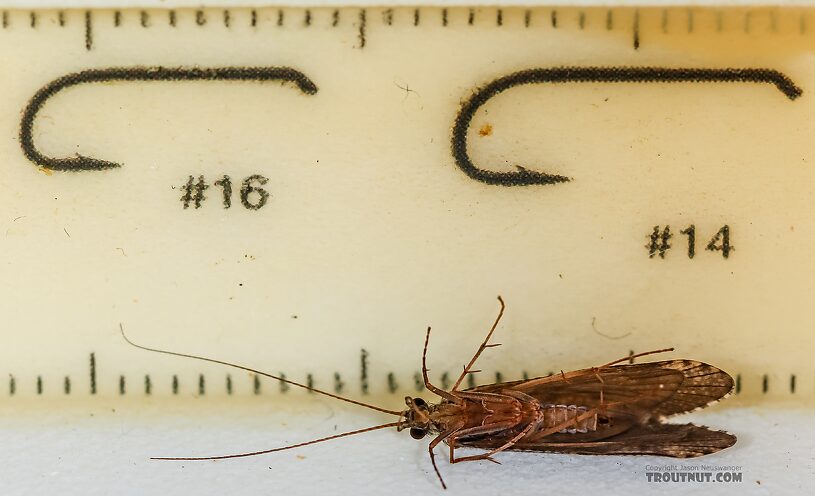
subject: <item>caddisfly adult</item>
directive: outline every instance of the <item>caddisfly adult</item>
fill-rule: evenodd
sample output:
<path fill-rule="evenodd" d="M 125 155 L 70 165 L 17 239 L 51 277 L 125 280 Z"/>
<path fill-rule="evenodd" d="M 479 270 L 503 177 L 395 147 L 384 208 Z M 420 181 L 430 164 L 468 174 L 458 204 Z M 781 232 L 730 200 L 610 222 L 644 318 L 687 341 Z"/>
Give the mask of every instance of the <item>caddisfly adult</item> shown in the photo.
<path fill-rule="evenodd" d="M 674 350 L 669 348 L 629 356 L 595 367 L 525 380 L 490 384 L 462 390 L 461 386 L 484 349 L 500 345 L 489 342 L 503 315 L 505 304 L 499 295 L 500 311 L 486 337 L 449 391 L 434 386 L 428 379 L 426 360 L 430 331 L 428 326 L 422 356 L 422 370 L 425 387 L 440 398 L 439 403 L 429 403 L 420 398 L 405 397 L 407 408 L 401 411 L 383 408 L 310 387 L 303 384 L 257 370 L 215 359 L 146 347 L 132 342 L 120 328 L 126 342 L 140 349 L 220 364 L 244 370 L 336 399 L 398 417 L 396 421 L 287 446 L 248 453 L 202 457 L 154 457 L 161 460 L 213 460 L 251 456 L 281 451 L 386 428 L 407 429 L 413 439 L 421 439 L 430 434 L 435 435 L 428 448 L 431 461 L 442 487 L 446 488 L 435 459 L 434 448 L 443 441 L 449 445 L 449 463 L 482 460 L 497 462 L 492 456 L 504 450 L 597 455 L 654 455 L 682 458 L 699 456 L 717 452 L 734 444 L 737 440 L 732 434 L 690 424 L 670 424 L 661 422 L 665 417 L 702 408 L 728 395 L 734 386 L 732 377 L 718 368 L 698 361 L 682 359 L 633 364 L 620 364 L 630 359 Z M 455 450 L 460 447 L 479 448 L 487 452 L 475 455 L 456 457 Z"/>

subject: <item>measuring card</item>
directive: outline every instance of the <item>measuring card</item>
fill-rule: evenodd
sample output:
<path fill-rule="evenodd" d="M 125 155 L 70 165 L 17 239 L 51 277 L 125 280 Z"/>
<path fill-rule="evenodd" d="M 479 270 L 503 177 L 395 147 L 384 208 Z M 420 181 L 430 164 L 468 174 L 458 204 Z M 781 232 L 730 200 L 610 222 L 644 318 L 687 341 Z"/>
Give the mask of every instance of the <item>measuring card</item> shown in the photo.
<path fill-rule="evenodd" d="M 815 121 L 815 9 L 613 8 L 284 8 L 173 10 L 10 10 L 1 12 L 0 219 L 2 345 L 0 351 L 3 402 L 25 397 L 278 395 L 280 385 L 226 368 L 141 352 L 124 343 L 119 325 L 138 343 L 240 363 L 352 396 L 415 393 L 425 328 L 433 325 L 429 353 L 432 380 L 446 386 L 472 354 L 498 312 L 497 294 L 507 300 L 507 313 L 495 339 L 505 345 L 484 354 L 476 384 L 597 365 L 634 352 L 676 346 L 670 356 L 706 360 L 737 376 L 739 397 L 751 402 L 770 398 L 803 401 L 815 395 L 813 291 L 815 287 Z"/>

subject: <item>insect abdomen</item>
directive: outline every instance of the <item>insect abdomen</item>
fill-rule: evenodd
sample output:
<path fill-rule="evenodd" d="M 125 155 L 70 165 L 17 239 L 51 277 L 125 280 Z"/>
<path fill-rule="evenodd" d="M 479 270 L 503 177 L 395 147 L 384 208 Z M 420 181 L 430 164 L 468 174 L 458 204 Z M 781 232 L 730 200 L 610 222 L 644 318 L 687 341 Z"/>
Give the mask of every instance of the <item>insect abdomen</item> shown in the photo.
<path fill-rule="evenodd" d="M 597 415 L 583 416 L 587 411 L 587 407 L 572 405 L 563 405 L 545 404 L 540 407 L 544 415 L 543 429 L 554 427 L 568 421 L 572 422 L 571 427 L 558 431 L 561 433 L 585 433 L 591 431 L 596 431 L 597 425 Z"/>

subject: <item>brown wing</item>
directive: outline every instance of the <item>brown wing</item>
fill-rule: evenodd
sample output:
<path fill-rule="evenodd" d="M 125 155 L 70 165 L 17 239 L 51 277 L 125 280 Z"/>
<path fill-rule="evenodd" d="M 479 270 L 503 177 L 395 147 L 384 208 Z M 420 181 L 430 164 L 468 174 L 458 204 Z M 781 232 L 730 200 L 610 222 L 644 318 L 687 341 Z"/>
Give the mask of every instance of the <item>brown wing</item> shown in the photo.
<path fill-rule="evenodd" d="M 733 389 L 733 380 L 728 374 L 708 364 L 690 360 L 670 360 L 608 367 L 600 369 L 587 369 L 528 380 L 493 384 L 476 387 L 469 391 L 499 393 L 503 390 L 519 391 L 529 395 L 544 404 L 572 404 L 591 408 L 600 406 L 601 390 L 604 404 L 611 413 L 639 416 L 643 422 L 652 416 L 666 416 L 689 411 L 703 407 L 726 396 Z"/>
<path fill-rule="evenodd" d="M 533 443 L 522 441 L 508 449 L 514 451 L 529 451 L 574 454 L 605 455 L 653 455 L 680 458 L 695 457 L 714 453 L 731 446 L 736 442 L 736 437 L 728 433 L 709 429 L 707 427 L 690 424 L 681 425 L 652 422 L 636 426 L 618 435 L 597 442 L 547 442 L 543 440 Z M 483 439 L 476 441 L 462 441 L 457 444 L 485 449 L 495 448 L 502 445 L 507 440 L 495 439 Z"/>
<path fill-rule="evenodd" d="M 569 443 L 549 444 L 545 443 L 518 445 L 517 450 L 581 454 L 630 455 L 653 455 L 680 458 L 695 457 L 714 453 L 731 446 L 736 443 L 736 437 L 728 433 L 690 424 L 681 425 L 673 424 L 651 423 L 635 427 L 621 434 L 599 442 L 589 443 Z"/>
<path fill-rule="evenodd" d="M 679 371 L 683 374 L 684 379 L 673 395 L 667 400 L 661 403 L 655 408 L 654 413 L 661 416 L 668 416 L 700 409 L 725 397 L 731 393 L 734 387 L 733 378 L 725 372 L 711 365 L 701 362 L 689 360 L 674 360 L 660 363 L 664 363 L 666 367 Z"/>

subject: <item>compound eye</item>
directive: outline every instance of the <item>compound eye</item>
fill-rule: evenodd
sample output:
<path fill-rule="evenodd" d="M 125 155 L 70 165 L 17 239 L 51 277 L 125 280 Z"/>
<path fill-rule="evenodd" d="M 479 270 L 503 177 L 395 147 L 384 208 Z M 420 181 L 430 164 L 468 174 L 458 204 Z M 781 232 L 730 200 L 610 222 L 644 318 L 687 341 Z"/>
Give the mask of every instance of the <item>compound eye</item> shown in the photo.
<path fill-rule="evenodd" d="M 417 407 L 421 407 L 426 406 L 426 402 L 423 399 L 419 398 L 414 398 L 414 403 Z"/>
<path fill-rule="evenodd" d="M 427 430 L 419 428 L 414 427 L 410 429 L 410 434 L 412 438 L 418 440 L 422 439 L 426 436 L 427 432 Z"/>

